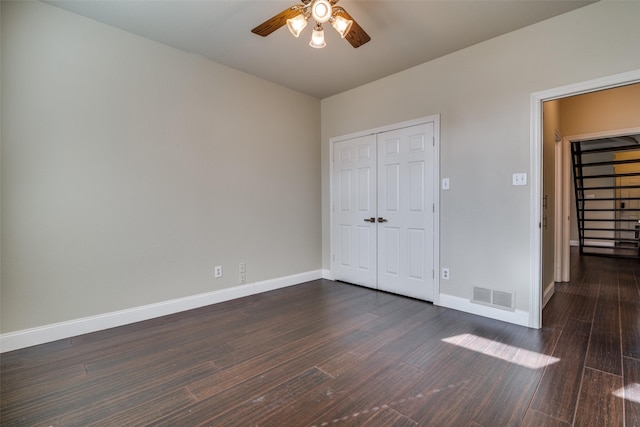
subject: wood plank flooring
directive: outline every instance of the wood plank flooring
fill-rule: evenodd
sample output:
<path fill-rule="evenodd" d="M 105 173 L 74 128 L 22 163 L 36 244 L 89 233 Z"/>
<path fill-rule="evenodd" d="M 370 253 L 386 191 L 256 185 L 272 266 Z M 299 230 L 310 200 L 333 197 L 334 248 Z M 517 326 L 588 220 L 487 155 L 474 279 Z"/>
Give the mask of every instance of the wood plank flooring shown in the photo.
<path fill-rule="evenodd" d="M 572 282 L 556 285 L 556 293 L 543 311 L 543 329 L 534 330 L 438 307 L 431 304 L 342 283 L 321 280 L 169 316 L 6 353 L 0 356 L 0 426 L 102 426 L 147 425 L 170 426 L 475 426 L 640 426 L 640 262 L 572 255 Z"/>

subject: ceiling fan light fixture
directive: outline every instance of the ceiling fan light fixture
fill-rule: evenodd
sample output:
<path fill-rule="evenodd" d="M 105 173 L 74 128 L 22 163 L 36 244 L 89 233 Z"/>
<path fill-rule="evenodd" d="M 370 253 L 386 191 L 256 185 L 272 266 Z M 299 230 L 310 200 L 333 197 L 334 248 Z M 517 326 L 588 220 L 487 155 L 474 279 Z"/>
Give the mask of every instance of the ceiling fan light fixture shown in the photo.
<path fill-rule="evenodd" d="M 304 0 L 299 4 L 293 5 L 253 28 L 251 32 L 261 37 L 265 37 L 282 27 L 286 25 L 293 36 L 298 38 L 310 21 L 314 19 L 314 29 L 310 45 L 315 48 L 321 48 L 326 46 L 322 24 L 329 22 L 345 41 L 349 43 L 352 47 L 357 48 L 369 42 L 371 38 L 345 9 L 336 5 L 340 0 Z"/>
<path fill-rule="evenodd" d="M 323 48 L 327 45 L 326 44 L 324 37 L 324 33 L 322 25 L 318 22 L 314 28 L 311 39 L 309 45 L 314 48 Z"/>
<path fill-rule="evenodd" d="M 331 18 L 331 23 L 335 30 L 340 34 L 341 38 L 345 37 L 351 28 L 353 21 L 345 18 L 339 15 L 337 15 Z"/>
<path fill-rule="evenodd" d="M 328 21 L 331 17 L 332 13 L 332 7 L 331 3 L 327 0 L 315 0 L 311 6 L 312 14 L 313 18 L 319 23 L 323 23 Z"/>
<path fill-rule="evenodd" d="M 293 18 L 287 19 L 287 26 L 289 30 L 293 36 L 298 37 L 302 31 L 307 25 L 307 19 L 303 13 L 301 13 Z"/>

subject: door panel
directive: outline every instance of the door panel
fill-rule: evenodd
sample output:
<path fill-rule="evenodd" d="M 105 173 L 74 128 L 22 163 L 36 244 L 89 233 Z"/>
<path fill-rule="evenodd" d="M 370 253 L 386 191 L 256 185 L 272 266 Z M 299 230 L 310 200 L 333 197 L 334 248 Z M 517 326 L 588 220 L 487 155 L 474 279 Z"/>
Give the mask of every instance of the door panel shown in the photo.
<path fill-rule="evenodd" d="M 377 286 L 377 246 L 376 223 L 363 221 L 376 216 L 376 141 L 374 135 L 363 137 L 337 143 L 334 146 L 334 227 L 333 238 L 335 248 L 333 274 L 335 280 L 341 280 L 374 288 Z"/>
<path fill-rule="evenodd" d="M 371 243 L 376 241 L 374 226 L 369 226 L 357 225 L 357 248 L 371 248 L 375 246 Z M 358 271 L 368 271 L 375 272 L 376 269 L 374 264 L 375 260 L 369 250 L 358 250 L 358 260 L 357 267 Z M 371 283 L 371 287 L 375 287 L 375 283 Z"/>
<path fill-rule="evenodd" d="M 425 187 L 424 183 L 425 179 L 425 166 L 424 162 L 411 162 L 409 165 L 409 193 L 408 210 L 411 212 L 424 212 L 425 208 Z"/>
<path fill-rule="evenodd" d="M 408 253 L 409 257 L 408 262 L 408 277 L 412 279 L 423 280 L 425 279 L 424 271 L 425 265 L 423 261 L 424 257 L 425 235 L 424 230 L 420 229 L 408 229 Z"/>
<path fill-rule="evenodd" d="M 339 224 L 339 236 L 338 240 L 339 248 L 338 254 L 339 266 L 343 268 L 352 268 L 352 263 L 351 259 L 352 255 L 352 241 L 351 236 L 352 226 L 348 224 Z"/>
<path fill-rule="evenodd" d="M 381 196 L 378 200 L 378 216 L 387 221 L 378 223 L 379 231 L 378 251 L 379 255 L 378 284 L 379 289 L 427 300 L 433 300 L 434 276 L 433 258 L 434 254 L 433 169 L 434 156 L 433 143 L 433 124 L 425 124 L 378 134 L 378 165 Z"/>
<path fill-rule="evenodd" d="M 400 164 L 387 164 L 383 174 L 384 180 L 384 196 L 386 209 L 391 212 L 399 212 L 400 202 L 400 192 L 399 188 L 400 174 Z"/>
<path fill-rule="evenodd" d="M 385 276 L 394 277 L 398 277 L 400 272 L 400 246 L 401 242 L 400 229 L 397 227 L 384 226 L 380 241 L 384 243 L 384 248 L 380 252 L 381 255 L 379 259 L 380 265 L 379 272 L 382 272 Z"/>

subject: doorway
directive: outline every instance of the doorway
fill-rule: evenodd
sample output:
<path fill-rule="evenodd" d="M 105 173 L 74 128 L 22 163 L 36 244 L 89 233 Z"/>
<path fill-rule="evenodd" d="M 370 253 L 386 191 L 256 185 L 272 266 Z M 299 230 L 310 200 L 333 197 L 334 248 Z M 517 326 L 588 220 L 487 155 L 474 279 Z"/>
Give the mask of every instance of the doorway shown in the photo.
<path fill-rule="evenodd" d="M 532 181 L 531 196 L 532 219 L 530 227 L 532 250 L 531 294 L 530 327 L 540 328 L 542 324 L 542 299 L 546 283 L 543 282 L 543 262 L 544 256 L 542 230 L 544 212 L 542 203 L 548 203 L 549 199 L 543 200 L 543 176 L 542 172 L 543 160 L 543 123 L 542 119 L 544 102 L 557 100 L 633 84 L 640 82 L 640 70 L 620 74 L 531 94 L 531 152 L 532 156 L 531 171 Z M 555 183 L 558 187 L 562 179 Z M 556 243 L 563 239 L 555 239 Z M 563 257 L 555 257 L 556 260 Z M 551 245 L 553 251 L 555 246 Z"/>
<path fill-rule="evenodd" d="M 556 210 L 559 216 L 565 218 L 561 239 L 554 250 L 560 254 L 563 261 L 558 267 L 560 276 L 556 281 L 568 282 L 570 278 L 570 269 L 569 258 L 570 246 L 580 246 L 581 241 L 585 248 L 579 252 L 600 255 L 638 257 L 638 240 L 636 230 L 640 216 L 640 127 L 635 127 L 568 136 L 562 139 L 562 149 L 555 160 L 562 164 L 563 173 L 556 176 L 557 199 Z M 599 156 L 597 166 L 603 169 L 599 176 L 594 174 L 593 164 L 588 175 L 582 176 L 584 188 L 582 197 L 576 202 L 572 173 L 571 146 L 581 146 L 582 162 L 589 163 L 589 157 Z M 576 209 L 580 205 L 586 210 L 577 215 Z M 640 92 L 640 85 L 635 85 L 634 90 Z M 630 85 L 615 90 L 625 90 Z"/>
<path fill-rule="evenodd" d="M 407 122 L 331 139 L 331 269 L 333 279 L 434 302 L 437 296 L 438 232 L 438 162 L 439 116 L 434 116 L 420 120 Z"/>

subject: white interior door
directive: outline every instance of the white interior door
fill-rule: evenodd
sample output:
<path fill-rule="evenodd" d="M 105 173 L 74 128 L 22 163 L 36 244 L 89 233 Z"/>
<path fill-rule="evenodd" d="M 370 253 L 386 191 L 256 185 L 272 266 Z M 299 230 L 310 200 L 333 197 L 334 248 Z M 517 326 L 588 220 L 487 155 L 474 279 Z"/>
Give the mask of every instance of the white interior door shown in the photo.
<path fill-rule="evenodd" d="M 434 123 L 427 123 L 336 142 L 333 147 L 332 206 L 332 274 L 335 279 L 431 301 L 434 299 L 435 277 L 434 257 L 436 249 L 434 195 L 435 168 Z"/>
<path fill-rule="evenodd" d="M 332 274 L 335 279 L 370 287 L 377 288 L 377 239 L 376 212 L 377 184 L 376 139 L 374 134 L 336 143 L 333 152 L 333 221 L 332 240 L 334 249 Z"/>
<path fill-rule="evenodd" d="M 426 300 L 433 301 L 434 267 L 434 204 L 433 189 L 434 185 L 433 168 L 434 157 L 433 134 L 433 123 L 425 124 L 378 134 L 378 285 L 379 289 Z"/>

